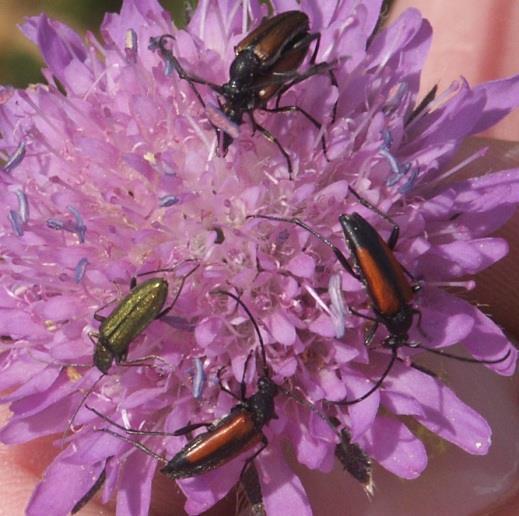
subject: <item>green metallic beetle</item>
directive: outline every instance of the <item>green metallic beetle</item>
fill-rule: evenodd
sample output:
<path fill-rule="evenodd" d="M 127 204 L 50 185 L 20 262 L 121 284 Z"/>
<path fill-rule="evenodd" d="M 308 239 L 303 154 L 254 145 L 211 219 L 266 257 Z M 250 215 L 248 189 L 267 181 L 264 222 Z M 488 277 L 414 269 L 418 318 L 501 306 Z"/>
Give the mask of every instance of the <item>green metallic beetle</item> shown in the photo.
<path fill-rule="evenodd" d="M 162 278 L 153 278 L 136 285 L 136 279 L 132 278 L 132 287 L 130 293 L 120 301 L 116 308 L 106 317 L 100 315 L 96 312 L 94 318 L 101 322 L 99 331 L 90 333 L 90 337 L 95 346 L 93 363 L 103 374 L 107 374 L 114 361 L 118 364 L 126 361 L 129 345 L 150 323 L 168 313 L 176 304 L 186 280 L 200 265 L 196 264 L 187 274 L 182 277 L 180 286 L 171 304 L 164 308 L 168 294 L 168 282 Z M 160 272 L 169 272 L 174 269 L 163 269 L 144 274 Z M 136 361 L 141 362 L 144 358 Z"/>

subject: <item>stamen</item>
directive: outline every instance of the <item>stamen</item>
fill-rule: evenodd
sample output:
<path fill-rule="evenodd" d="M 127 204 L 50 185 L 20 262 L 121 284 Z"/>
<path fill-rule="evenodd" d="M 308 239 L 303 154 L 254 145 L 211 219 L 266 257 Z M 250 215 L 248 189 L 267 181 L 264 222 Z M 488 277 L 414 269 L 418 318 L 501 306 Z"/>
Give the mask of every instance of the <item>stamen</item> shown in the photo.
<path fill-rule="evenodd" d="M 388 178 L 386 182 L 387 186 L 392 186 L 398 182 L 404 175 L 406 175 L 411 167 L 411 164 L 409 163 L 402 165 L 400 163 L 385 147 L 381 147 L 377 153 L 386 159 L 393 173 L 393 175 Z"/>
<path fill-rule="evenodd" d="M 417 179 L 420 172 L 420 167 L 415 167 L 412 171 L 410 176 L 406 182 L 400 187 L 398 191 L 403 194 L 407 193 L 413 189 L 415 185 Z"/>
<path fill-rule="evenodd" d="M 80 259 L 75 268 L 74 278 L 76 283 L 80 283 L 80 282 L 84 276 L 86 270 L 86 266 L 87 266 L 89 262 L 86 258 L 81 258 L 83 259 Z"/>
<path fill-rule="evenodd" d="M 86 227 L 81 216 L 79 212 L 75 207 L 71 206 L 67 206 L 67 210 L 73 215 L 76 221 L 76 224 L 74 232 L 77 234 L 81 244 L 85 242 Z"/>
<path fill-rule="evenodd" d="M 9 157 L 6 163 L 2 166 L 2 170 L 7 173 L 9 173 L 21 163 L 25 156 L 25 142 L 22 141 L 18 146 L 14 153 Z"/>
<path fill-rule="evenodd" d="M 195 371 L 193 379 L 193 397 L 198 400 L 201 399 L 206 380 L 206 375 L 204 370 L 203 363 L 201 359 L 196 356 L 193 360 Z"/>
<path fill-rule="evenodd" d="M 137 59 L 138 47 L 137 33 L 132 29 L 128 29 L 125 36 L 125 56 L 129 63 L 136 63 Z"/>
<path fill-rule="evenodd" d="M 316 291 L 310 286 L 306 284 L 305 283 L 304 287 L 307 291 L 314 299 L 317 303 L 328 315 L 332 316 L 332 314 L 330 310 L 326 304 L 320 297 Z"/>
<path fill-rule="evenodd" d="M 346 311 L 342 294 L 341 283 L 341 275 L 337 273 L 330 275 L 328 290 L 330 296 L 331 304 L 330 310 L 332 320 L 334 323 L 336 334 L 336 338 L 343 338 L 345 331 L 345 315 Z"/>
<path fill-rule="evenodd" d="M 401 81 L 396 89 L 394 87 L 390 97 L 383 108 L 384 114 L 388 115 L 392 114 L 401 104 L 404 97 L 407 93 L 409 89 L 407 83 Z"/>
<path fill-rule="evenodd" d="M 27 197 L 23 191 L 22 190 L 18 190 L 15 192 L 18 200 L 19 208 L 19 213 L 23 222 L 25 223 L 28 221 L 29 217 L 29 207 Z"/>
<path fill-rule="evenodd" d="M 24 233 L 23 226 L 23 222 L 22 218 L 19 213 L 13 210 L 9 210 L 8 218 L 10 222 L 14 232 L 15 232 L 17 236 L 21 237 Z"/>
<path fill-rule="evenodd" d="M 468 280 L 466 281 L 448 281 L 444 282 L 440 281 L 427 281 L 428 285 L 437 287 L 446 288 L 460 288 L 465 289 L 469 291 L 474 289 L 476 286 L 476 282 L 473 280 Z"/>

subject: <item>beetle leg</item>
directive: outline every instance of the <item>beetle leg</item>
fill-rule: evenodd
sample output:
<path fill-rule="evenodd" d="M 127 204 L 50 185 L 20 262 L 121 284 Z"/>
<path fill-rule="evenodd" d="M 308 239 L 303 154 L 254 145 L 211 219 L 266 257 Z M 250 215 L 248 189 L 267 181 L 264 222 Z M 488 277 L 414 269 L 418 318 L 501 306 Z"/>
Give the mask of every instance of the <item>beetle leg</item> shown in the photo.
<path fill-rule="evenodd" d="M 221 374 L 225 367 L 221 367 L 217 372 L 217 377 L 220 389 L 227 393 L 228 394 L 232 397 L 239 401 L 240 401 L 244 400 L 238 396 L 225 386 L 224 386 L 221 378 Z"/>
<path fill-rule="evenodd" d="M 63 362 L 55 360 L 47 360 L 43 358 L 38 357 L 33 354 L 30 349 L 27 352 L 30 357 L 35 361 L 49 365 L 58 366 L 62 368 L 75 367 L 87 367 L 89 368 L 93 365 L 90 363 L 83 363 L 85 364 L 77 363 L 72 363 Z M 91 339 L 93 343 L 97 342 Z"/>
<path fill-rule="evenodd" d="M 107 422 L 111 425 L 127 433 L 135 435 L 158 436 L 174 436 L 177 435 L 173 432 L 168 432 L 152 431 L 142 430 L 131 428 L 127 428 L 118 423 L 111 419 L 109 417 L 86 404 L 85 403 L 85 408 L 97 415 L 99 417 Z M 98 429 L 95 431 L 108 431 L 108 429 Z"/>
<path fill-rule="evenodd" d="M 307 79 L 313 76 L 328 72 L 335 63 L 322 62 L 312 66 L 302 73 L 296 71 L 282 72 L 273 72 L 272 77 L 267 84 L 274 84 L 278 81 L 282 85 L 277 95 L 281 96 L 285 92 L 294 85 Z"/>
<path fill-rule="evenodd" d="M 160 318 L 165 315 L 174 307 L 176 303 L 179 298 L 187 278 L 191 275 L 197 270 L 201 263 L 197 263 L 189 272 L 182 277 L 180 285 L 171 304 L 164 309 L 157 315 L 156 319 Z"/>
<path fill-rule="evenodd" d="M 388 247 L 393 251 L 397 243 L 399 237 L 400 229 L 399 225 L 388 215 L 380 210 L 380 209 L 364 198 L 350 186 L 348 186 L 348 190 L 354 195 L 360 204 L 374 212 L 387 221 L 392 225 L 392 230 L 387 242 Z"/>
<path fill-rule="evenodd" d="M 144 363 L 145 361 L 150 360 L 161 362 L 163 363 L 163 365 L 168 367 L 171 365 L 161 357 L 157 355 L 148 355 L 132 360 L 128 361 L 124 358 L 116 359 L 117 364 L 121 367 L 153 367 L 154 364 Z"/>
<path fill-rule="evenodd" d="M 314 50 L 314 51 L 310 60 L 311 65 L 315 64 L 321 40 L 321 34 L 319 33 L 313 33 L 308 35 L 309 36 L 316 40 L 316 44 Z"/>
<path fill-rule="evenodd" d="M 126 442 L 132 446 L 139 449 L 156 460 L 160 462 L 165 465 L 167 465 L 169 461 L 164 457 L 154 452 L 150 449 L 141 443 L 125 436 L 112 431 L 106 428 L 103 428 L 94 430 L 97 432 L 101 432 L 109 434 L 117 438 Z"/>
<path fill-rule="evenodd" d="M 193 89 L 203 106 L 205 105 L 198 91 L 194 88 L 193 83 L 204 85 L 209 87 L 221 95 L 223 90 L 222 90 L 221 86 L 206 80 L 193 74 L 187 73 L 178 60 L 173 54 L 171 50 L 164 44 L 167 39 L 175 39 L 171 34 L 165 34 L 157 38 L 151 38 L 155 40 L 155 48 L 158 48 L 160 54 L 169 66 L 173 67 L 181 79 L 185 80 L 191 84 Z"/>
<path fill-rule="evenodd" d="M 420 365 L 413 362 L 412 361 L 409 365 L 409 366 L 425 374 L 434 378 L 438 378 L 438 375 L 431 370 L 425 367 Z M 399 357 L 398 356 L 398 360 L 405 363 L 407 361 L 406 360 Z"/>
<path fill-rule="evenodd" d="M 300 219 L 298 218 L 289 218 L 267 215 L 257 214 L 247 216 L 247 218 L 261 218 L 269 220 L 292 223 L 304 229 L 310 233 L 324 244 L 331 248 L 334 254 L 340 263 L 347 271 L 350 274 L 361 282 L 361 276 L 353 270 L 346 257 L 339 248 L 332 243 L 329 239 L 323 236 Z"/>
<path fill-rule="evenodd" d="M 379 388 L 380 388 L 383 382 L 391 370 L 397 358 L 397 348 L 392 348 L 392 353 L 391 358 L 386 368 L 381 376 L 376 382 L 371 389 L 361 396 L 352 400 L 344 400 L 339 402 L 335 402 L 335 404 L 342 405 L 352 405 L 358 403 L 362 401 L 368 397 Z"/>
<path fill-rule="evenodd" d="M 373 323 L 370 328 L 366 334 L 364 341 L 365 346 L 369 346 L 373 340 L 377 330 L 380 323 L 379 319 L 364 314 L 348 306 L 348 310 L 355 316 L 371 321 Z"/>
<path fill-rule="evenodd" d="M 334 73 L 333 70 L 330 69 L 328 72 L 330 79 L 331 84 L 337 88 L 337 90 L 339 89 L 338 82 Z M 334 124 L 336 120 L 337 115 L 338 99 L 337 99 L 334 104 L 332 111 L 331 123 Z"/>
<path fill-rule="evenodd" d="M 161 268 L 141 273 L 136 274 L 135 277 L 138 278 L 149 275 L 154 275 L 158 273 L 165 272 L 172 272 L 176 271 L 179 267 L 187 263 L 188 262 L 193 262 L 197 263 L 195 270 L 198 266 L 198 261 L 195 259 L 185 259 L 174 266 L 172 267 Z"/>
<path fill-rule="evenodd" d="M 241 401 L 245 400 L 246 398 L 246 388 L 245 377 L 248 365 L 253 353 L 252 349 L 248 354 L 248 355 L 244 364 L 242 379 L 240 385 L 240 395 Z"/>
<path fill-rule="evenodd" d="M 310 62 L 313 66 L 315 64 L 320 44 L 321 38 L 321 34 L 316 32 L 315 40 L 316 38 L 316 43 L 315 48 Z M 330 69 L 328 72 L 330 79 L 331 84 L 338 89 L 338 83 L 333 70 Z M 336 120 L 337 109 L 337 105 L 338 101 L 336 101 L 332 109 L 332 125 Z"/>
<path fill-rule="evenodd" d="M 285 158 L 287 164 L 289 179 L 292 180 L 292 176 L 293 170 L 292 163 L 289 155 L 279 141 L 273 136 L 271 132 L 256 122 L 252 113 L 252 111 L 248 111 L 248 114 L 251 120 L 253 130 L 258 130 L 267 140 L 276 145 Z"/>
<path fill-rule="evenodd" d="M 94 319 L 100 322 L 103 322 L 106 318 L 105 316 L 99 315 L 99 312 L 103 310 L 110 304 L 116 301 L 114 300 L 112 300 L 99 308 L 93 315 Z M 97 335 L 98 337 L 98 334 L 94 334 Z"/>
<path fill-rule="evenodd" d="M 495 364 L 500 363 L 506 360 L 511 354 L 511 349 L 503 356 L 497 359 L 487 360 L 461 356 L 447 352 L 441 349 L 436 349 L 427 347 L 417 343 L 413 348 L 418 348 L 431 353 L 464 362 L 482 364 Z"/>
<path fill-rule="evenodd" d="M 262 451 L 267 447 L 268 443 L 268 441 L 266 437 L 263 433 L 261 433 L 262 439 L 261 437 L 261 441 L 262 445 L 261 446 L 251 457 L 247 458 L 242 468 L 240 475 L 240 482 L 247 468 Z"/>
<path fill-rule="evenodd" d="M 377 320 L 373 321 L 365 335 L 364 344 L 368 348 L 371 344 L 375 335 L 379 325 L 379 321 Z"/>
<path fill-rule="evenodd" d="M 244 505 L 245 500 L 240 496 L 240 492 L 237 493 L 237 501 L 236 505 L 237 509 L 237 514 L 249 514 L 246 508 L 248 508 L 251 514 L 259 516 L 263 516 L 266 514 L 264 506 L 262 493 L 258 473 L 253 463 L 246 469 L 241 479 L 241 487 L 248 503 L 248 507 L 244 507 L 242 511 L 240 508 Z"/>
<path fill-rule="evenodd" d="M 276 107 L 272 109 L 270 108 L 260 108 L 264 111 L 275 113 L 282 112 L 298 112 L 305 116 L 320 132 L 322 124 L 318 122 L 315 118 L 302 108 L 296 105 L 278 107 L 278 103 L 276 101 Z M 326 141 L 324 134 L 322 134 L 321 139 L 321 145 L 325 159 L 330 162 L 327 152 L 327 148 Z"/>
<path fill-rule="evenodd" d="M 412 314 L 416 314 L 418 316 L 417 327 L 422 336 L 426 339 L 428 339 L 428 335 L 426 333 L 423 329 L 422 324 L 422 315 L 421 311 L 417 309 L 413 309 L 412 312 Z"/>
<path fill-rule="evenodd" d="M 213 424 L 211 423 L 199 422 L 198 423 L 194 423 L 186 425 L 176 430 L 172 435 L 177 436 L 182 436 L 190 433 L 194 430 L 199 429 L 197 428 L 204 427 L 209 428 L 213 426 Z"/>
<path fill-rule="evenodd" d="M 149 48 L 158 48 L 161 56 L 166 63 L 166 67 L 171 67 L 175 69 L 180 79 L 187 81 L 198 100 L 204 109 L 206 108 L 205 102 L 195 85 L 195 83 L 207 86 L 220 95 L 224 95 L 223 90 L 220 86 L 194 75 L 187 73 L 181 65 L 177 58 L 173 54 L 165 45 L 164 42 L 167 39 L 175 39 L 171 34 L 166 34 L 156 38 L 151 38 L 152 44 Z M 218 138 L 220 130 L 210 121 L 211 125 L 216 132 Z"/>
<path fill-rule="evenodd" d="M 101 373 L 101 376 L 95 380 L 95 381 L 92 385 L 83 396 L 80 402 L 74 411 L 71 417 L 69 418 L 67 426 L 62 436 L 61 442 L 61 446 L 63 447 L 65 439 L 69 430 L 73 428 L 74 421 L 81 408 L 85 403 L 88 398 L 100 381 L 105 375 Z"/>

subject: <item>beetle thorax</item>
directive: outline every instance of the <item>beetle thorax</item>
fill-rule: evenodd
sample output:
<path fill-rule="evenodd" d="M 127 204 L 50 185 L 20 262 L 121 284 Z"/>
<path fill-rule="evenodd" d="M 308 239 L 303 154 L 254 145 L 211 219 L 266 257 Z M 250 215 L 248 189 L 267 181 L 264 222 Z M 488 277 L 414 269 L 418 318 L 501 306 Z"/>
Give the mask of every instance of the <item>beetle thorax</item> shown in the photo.
<path fill-rule="evenodd" d="M 237 55 L 231 64 L 229 72 L 229 80 L 227 84 L 229 88 L 235 90 L 235 94 L 240 94 L 239 90 L 248 89 L 257 81 L 261 70 L 261 62 L 251 49 L 245 49 Z"/>
<path fill-rule="evenodd" d="M 413 308 L 409 305 L 404 305 L 396 314 L 389 316 L 380 316 L 391 335 L 396 336 L 403 341 L 407 340 L 407 335 L 413 321 Z"/>
<path fill-rule="evenodd" d="M 260 428 L 272 419 L 277 417 L 274 410 L 274 399 L 278 392 L 278 387 L 269 377 L 260 377 L 258 381 L 257 392 L 248 399 L 248 407 L 251 411 L 257 427 Z"/>

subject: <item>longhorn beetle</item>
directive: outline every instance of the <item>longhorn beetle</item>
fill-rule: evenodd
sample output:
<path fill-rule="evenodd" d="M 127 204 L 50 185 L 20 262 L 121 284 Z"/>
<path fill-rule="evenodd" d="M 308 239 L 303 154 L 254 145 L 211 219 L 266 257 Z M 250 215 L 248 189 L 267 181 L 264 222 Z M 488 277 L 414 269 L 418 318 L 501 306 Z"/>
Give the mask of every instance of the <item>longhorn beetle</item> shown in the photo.
<path fill-rule="evenodd" d="M 277 417 L 274 408 L 274 400 L 279 391 L 278 386 L 272 381 L 267 363 L 264 342 L 258 325 L 249 309 L 238 296 L 229 292 L 219 290 L 211 293 L 231 297 L 242 307 L 249 317 L 253 325 L 259 341 L 262 366 L 262 373 L 257 382 L 257 391 L 250 397 L 246 396 L 245 374 L 252 352 L 247 357 L 240 386 L 240 395 L 238 396 L 224 386 L 221 381 L 221 369 L 217 372 L 220 388 L 239 401 L 226 416 L 212 423 L 196 423 L 185 426 L 172 433 L 134 430 L 126 428 L 114 422 L 93 408 L 87 407 L 99 416 L 125 432 L 140 435 L 170 435 L 178 436 L 185 435 L 200 427 L 206 427 L 206 430 L 192 439 L 170 460 L 157 454 L 139 442 L 106 428 L 100 430 L 128 442 L 153 457 L 164 465 L 160 471 L 171 479 L 191 477 L 217 468 L 261 442 L 261 446 L 245 461 L 241 476 L 247 467 L 261 452 L 269 443 L 262 431 L 264 426 Z"/>
<path fill-rule="evenodd" d="M 114 360 L 118 364 L 129 366 L 142 364 L 144 360 L 157 357 L 153 355 L 127 362 L 126 359 L 130 345 L 141 332 L 145 329 L 155 320 L 167 314 L 175 305 L 181 293 L 186 280 L 200 265 L 196 264 L 189 272 L 182 277 L 180 286 L 171 304 L 164 308 L 168 293 L 168 282 L 162 278 L 153 278 L 136 286 L 136 276 L 131 279 L 131 291 L 119 303 L 108 316 L 104 317 L 99 315 L 100 308 L 94 315 L 94 319 L 102 322 L 97 333 L 88 333 L 94 345 L 93 365 L 102 373 L 84 395 L 69 421 L 64 437 L 72 425 L 77 414 L 88 397 L 93 391 L 100 381 L 108 372 Z M 164 272 L 175 271 L 178 267 L 161 269 L 139 274 L 137 277 Z"/>
<path fill-rule="evenodd" d="M 320 41 L 320 33 L 310 33 L 308 16 L 300 10 L 284 12 L 261 21 L 258 27 L 251 31 L 235 48 L 235 57 L 230 66 L 228 82 L 218 85 L 185 71 L 178 60 L 168 48 L 166 41 L 175 37 L 169 34 L 150 39 L 150 49 L 157 49 L 169 68 L 174 68 L 180 77 L 188 82 L 201 104 L 205 107 L 205 103 L 194 84 L 207 85 L 223 99 L 219 103 L 223 113 L 234 126 L 242 125 L 244 113 L 248 115 L 253 131 L 258 131 L 268 140 L 276 145 L 286 160 L 289 177 L 292 178 L 293 169 L 290 157 L 285 149 L 272 133 L 256 122 L 253 113 L 255 109 L 271 112 L 299 112 L 304 116 L 320 131 L 321 125 L 313 116 L 298 106 L 279 106 L 281 96 L 294 85 L 314 75 L 327 72 L 333 85 L 338 86 L 329 62 L 315 63 Z M 223 129 L 222 149 L 224 156 L 233 139 L 229 131 L 225 132 L 226 123 L 220 128 L 213 125 L 219 137 Z M 297 72 L 314 40 L 316 44 L 310 62 L 311 66 L 301 74 Z M 267 108 L 267 102 L 276 95 L 275 108 Z M 323 135 L 321 142 L 324 154 L 327 159 L 325 139 Z M 336 105 L 332 113 L 332 121 L 335 121 Z"/>
<path fill-rule="evenodd" d="M 164 308 L 168 293 L 168 282 L 162 278 L 153 278 L 136 285 L 136 277 L 132 278 L 130 293 L 124 297 L 110 314 L 105 317 L 99 315 L 99 309 L 93 317 L 101 323 L 98 333 L 90 333 L 89 336 L 95 346 L 93 360 L 94 364 L 103 374 L 107 374 L 114 360 L 118 364 L 125 361 L 128 353 L 129 346 L 141 332 L 148 327 L 153 321 L 166 315 L 176 304 L 186 280 L 200 265 L 196 264 L 187 274 L 182 277 L 181 284 L 171 304 Z M 140 277 L 161 272 L 171 272 L 177 268 L 169 269 L 161 269 L 144 273 L 137 275 Z M 139 362 L 148 357 L 137 360 Z M 125 362 L 129 365 L 134 362 Z"/>
<path fill-rule="evenodd" d="M 355 212 L 350 215 L 342 214 L 339 219 L 346 241 L 351 253 L 352 265 L 339 248 L 300 219 L 257 214 L 248 217 L 292 223 L 308 231 L 331 249 L 344 269 L 365 285 L 374 313 L 374 317 L 362 314 L 350 308 L 353 314 L 374 322 L 364 344 L 369 345 L 375 334 L 379 324 L 384 324 L 389 334 L 383 341 L 383 346 L 391 350 L 391 358 L 381 376 L 365 394 L 355 399 L 342 401 L 337 403 L 349 405 L 357 403 L 365 399 L 381 386 L 398 358 L 398 349 L 404 347 L 419 348 L 435 354 L 466 362 L 486 364 L 495 364 L 506 360 L 512 351 L 508 351 L 502 358 L 491 360 L 483 360 L 464 357 L 424 346 L 419 343 L 410 343 L 408 333 L 413 321 L 414 314 L 421 317 L 421 312 L 411 305 L 414 294 L 419 289 L 419 285 L 410 281 L 409 274 L 398 261 L 394 255 L 393 250 L 398 240 L 400 228 L 391 218 L 359 195 L 352 187 L 348 188 L 361 204 L 369 208 L 393 225 L 389 239 L 386 243 L 374 228 L 360 214 Z"/>

